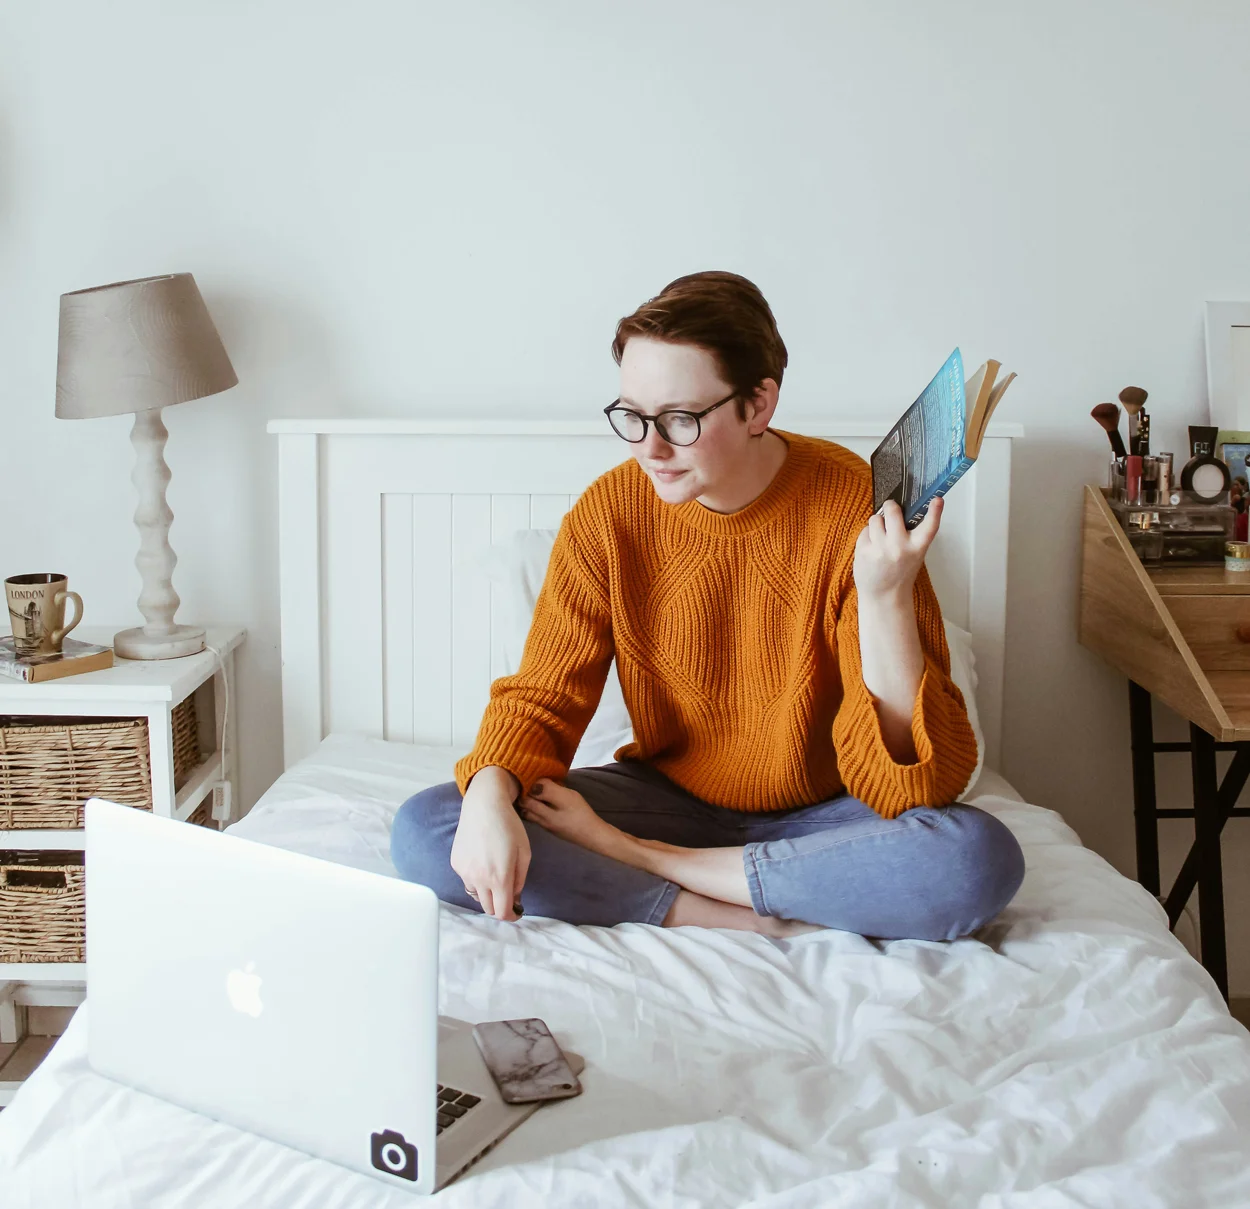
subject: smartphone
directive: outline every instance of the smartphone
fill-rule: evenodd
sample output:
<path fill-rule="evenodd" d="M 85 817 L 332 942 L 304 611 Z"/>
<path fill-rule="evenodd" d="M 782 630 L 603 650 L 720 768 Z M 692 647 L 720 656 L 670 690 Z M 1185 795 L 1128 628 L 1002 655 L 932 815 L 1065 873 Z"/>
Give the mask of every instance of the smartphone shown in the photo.
<path fill-rule="evenodd" d="M 567 1098 L 581 1094 L 582 1087 L 573 1069 L 544 1022 L 539 1017 L 479 1023 L 473 1027 L 474 1038 L 483 1059 L 505 1102 L 516 1104 Z"/>

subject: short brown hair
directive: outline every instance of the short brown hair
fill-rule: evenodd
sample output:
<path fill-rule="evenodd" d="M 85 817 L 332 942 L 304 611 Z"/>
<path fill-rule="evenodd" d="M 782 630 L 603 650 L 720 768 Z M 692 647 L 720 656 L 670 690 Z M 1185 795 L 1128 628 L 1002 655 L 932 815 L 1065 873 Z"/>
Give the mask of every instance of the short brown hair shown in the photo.
<path fill-rule="evenodd" d="M 728 271 L 705 271 L 680 277 L 618 323 L 612 347 L 613 358 L 619 366 L 627 340 L 634 336 L 697 346 L 713 356 L 723 378 L 737 393 L 736 409 L 740 418 L 745 419 L 745 398 L 751 398 L 765 379 L 772 378 L 780 386 L 789 357 L 772 312 L 758 287 L 746 278 Z"/>

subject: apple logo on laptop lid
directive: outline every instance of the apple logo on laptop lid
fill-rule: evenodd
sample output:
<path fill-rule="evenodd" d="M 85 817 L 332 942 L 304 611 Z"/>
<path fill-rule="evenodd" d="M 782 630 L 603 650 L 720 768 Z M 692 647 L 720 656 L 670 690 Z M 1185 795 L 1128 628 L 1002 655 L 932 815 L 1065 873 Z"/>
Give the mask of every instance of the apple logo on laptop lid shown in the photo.
<path fill-rule="evenodd" d="M 260 997 L 261 976 L 255 973 L 255 962 L 249 961 L 243 969 L 232 969 L 228 974 L 226 980 L 226 991 L 229 1002 L 235 1010 L 253 1017 L 259 1017 L 263 1010 L 263 1004 Z"/>

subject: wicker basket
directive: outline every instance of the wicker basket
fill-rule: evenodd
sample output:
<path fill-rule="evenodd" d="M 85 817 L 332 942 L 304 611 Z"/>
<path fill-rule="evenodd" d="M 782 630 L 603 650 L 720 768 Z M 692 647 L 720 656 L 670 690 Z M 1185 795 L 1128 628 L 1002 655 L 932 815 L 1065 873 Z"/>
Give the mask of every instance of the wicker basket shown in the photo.
<path fill-rule="evenodd" d="M 212 795 L 210 792 L 186 821 L 189 823 L 204 826 L 213 829 L 220 830 L 220 825 L 212 816 Z"/>
<path fill-rule="evenodd" d="M 0 717 L 0 831 L 25 828 L 66 829 L 82 828 L 85 800 L 97 796 L 142 809 L 152 809 L 147 719 L 143 718 L 96 719 L 67 717 L 52 724 L 30 724 L 26 718 Z M 194 694 L 172 710 L 174 777 L 175 789 L 179 789 L 200 761 Z"/>
<path fill-rule="evenodd" d="M 198 732 L 198 724 L 194 693 L 172 709 L 173 755 L 174 779 L 175 791 L 179 790 L 201 761 Z"/>
<path fill-rule="evenodd" d="M 24 851 L 0 850 L 0 962 L 83 962 L 85 949 L 85 907 L 83 851 Z"/>

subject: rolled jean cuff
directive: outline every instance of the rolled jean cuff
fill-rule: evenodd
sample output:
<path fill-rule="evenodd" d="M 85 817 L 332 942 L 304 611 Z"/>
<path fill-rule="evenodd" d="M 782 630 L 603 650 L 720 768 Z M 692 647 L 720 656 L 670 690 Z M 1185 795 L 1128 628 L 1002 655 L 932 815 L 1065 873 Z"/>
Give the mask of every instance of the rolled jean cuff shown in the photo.
<path fill-rule="evenodd" d="M 766 916 L 772 914 L 765 902 L 762 884 L 760 880 L 755 858 L 756 844 L 746 844 L 743 850 L 744 871 L 753 908 L 757 915 Z"/>
<path fill-rule="evenodd" d="M 656 901 L 651 911 L 641 922 L 656 926 L 661 926 L 671 907 L 673 902 L 682 888 L 679 884 L 673 882 L 665 881 L 660 888 Z"/>

